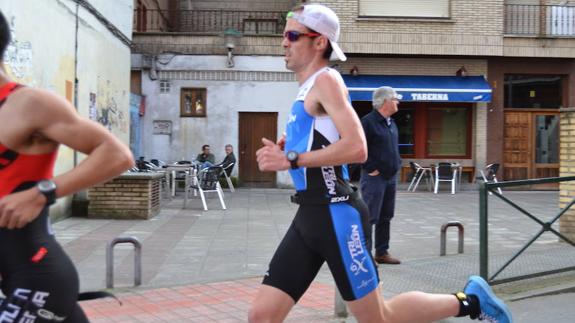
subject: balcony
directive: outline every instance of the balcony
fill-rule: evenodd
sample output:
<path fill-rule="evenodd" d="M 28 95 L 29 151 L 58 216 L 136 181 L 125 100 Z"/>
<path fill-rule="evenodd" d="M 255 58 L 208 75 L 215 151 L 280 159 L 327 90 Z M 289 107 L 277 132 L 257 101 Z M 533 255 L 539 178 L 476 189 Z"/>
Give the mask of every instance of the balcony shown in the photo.
<path fill-rule="evenodd" d="M 282 33 L 286 19 L 286 13 L 282 11 L 251 11 L 229 10 L 177 10 L 173 11 L 163 10 L 147 10 L 138 9 L 134 11 L 134 32 L 139 33 L 161 33 L 165 32 L 178 33 L 187 33 L 220 34 L 226 29 L 233 28 L 243 34 L 252 35 L 279 35 Z"/>
<path fill-rule="evenodd" d="M 516 5 L 506 4 L 504 14 L 504 34 L 507 36 L 529 36 L 557 38 L 564 37 L 575 37 L 575 6 L 547 5 Z"/>

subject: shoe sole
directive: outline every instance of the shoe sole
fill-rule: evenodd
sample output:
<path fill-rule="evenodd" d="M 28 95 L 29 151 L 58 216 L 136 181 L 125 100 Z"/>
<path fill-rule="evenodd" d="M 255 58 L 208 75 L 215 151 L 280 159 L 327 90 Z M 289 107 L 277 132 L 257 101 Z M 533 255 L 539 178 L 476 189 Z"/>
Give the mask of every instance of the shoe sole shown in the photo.
<path fill-rule="evenodd" d="M 484 279 L 478 276 L 472 276 L 469 278 L 469 282 L 473 281 L 475 283 L 490 297 L 493 302 L 494 303 L 504 312 L 509 319 L 509 323 L 513 323 L 512 315 L 511 314 L 504 302 L 500 299 L 493 293 L 492 289 Z"/>

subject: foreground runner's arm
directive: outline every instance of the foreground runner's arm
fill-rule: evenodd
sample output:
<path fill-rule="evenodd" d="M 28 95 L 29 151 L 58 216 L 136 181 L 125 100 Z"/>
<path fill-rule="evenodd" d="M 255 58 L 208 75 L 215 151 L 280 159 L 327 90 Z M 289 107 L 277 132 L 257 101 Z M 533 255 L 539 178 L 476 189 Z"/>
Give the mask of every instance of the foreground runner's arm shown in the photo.
<path fill-rule="evenodd" d="M 56 196 L 61 197 L 74 193 L 110 179 L 122 173 L 133 165 L 133 157 L 128 148 L 98 123 L 81 118 L 67 101 L 49 92 L 37 89 L 25 88 L 13 94 L 10 99 L 13 107 L 10 116 L 12 120 L 18 120 L 23 126 L 13 138 L 8 138 L 12 147 L 17 150 L 25 141 L 34 136 L 44 137 L 54 142 L 56 147 L 60 143 L 89 156 L 73 169 L 52 179 L 57 185 Z M 47 198 L 35 187 L 24 191 L 8 195 L 0 199 L 0 228 L 21 228 L 34 219 L 45 205 Z"/>
<path fill-rule="evenodd" d="M 367 149 L 365 137 L 361 124 L 355 112 L 347 99 L 347 92 L 343 84 L 330 71 L 319 75 L 310 94 L 310 100 L 306 100 L 306 111 L 311 114 L 315 113 L 309 110 L 314 107 L 308 107 L 308 103 L 313 106 L 321 105 L 332 119 L 340 135 L 340 140 L 324 148 L 303 153 L 298 156 L 298 167 L 318 167 L 328 165 L 339 165 L 349 163 L 363 163 L 367 157 Z M 274 171 L 290 169 L 290 164 L 280 146 L 263 137 L 262 142 L 265 145 L 256 152 L 257 160 L 261 171 Z"/>

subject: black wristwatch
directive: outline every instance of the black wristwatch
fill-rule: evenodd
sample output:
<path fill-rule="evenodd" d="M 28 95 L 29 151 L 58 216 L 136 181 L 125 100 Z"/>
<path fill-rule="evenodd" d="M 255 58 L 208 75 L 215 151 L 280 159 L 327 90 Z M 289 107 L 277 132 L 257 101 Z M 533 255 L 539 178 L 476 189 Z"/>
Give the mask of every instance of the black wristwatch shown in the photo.
<path fill-rule="evenodd" d="M 297 164 L 298 159 L 299 155 L 298 152 L 291 150 L 293 151 L 288 151 L 286 156 L 291 165 L 291 169 L 297 169 L 299 168 Z"/>
<path fill-rule="evenodd" d="M 47 201 L 47 205 L 51 205 L 55 203 L 56 199 L 56 190 L 57 188 L 55 183 L 51 180 L 41 180 L 36 185 L 39 191 L 45 196 Z"/>

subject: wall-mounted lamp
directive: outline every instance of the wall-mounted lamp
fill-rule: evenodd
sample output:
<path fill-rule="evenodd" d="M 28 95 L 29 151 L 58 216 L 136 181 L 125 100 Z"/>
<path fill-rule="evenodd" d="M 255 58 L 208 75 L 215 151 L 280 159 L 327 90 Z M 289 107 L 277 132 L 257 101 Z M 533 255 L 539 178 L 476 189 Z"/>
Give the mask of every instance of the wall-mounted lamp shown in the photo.
<path fill-rule="evenodd" d="M 468 73 L 465 67 L 463 66 L 461 66 L 456 72 L 456 76 L 459 76 L 464 77 L 468 76 Z"/>
<path fill-rule="evenodd" d="M 227 61 L 226 65 L 229 69 L 230 68 L 234 67 L 235 64 L 233 60 L 233 51 L 236 45 L 236 43 L 239 37 L 241 37 L 241 33 L 235 29 L 233 28 L 226 28 L 223 33 L 224 41 L 224 45 L 227 50 Z"/>
<path fill-rule="evenodd" d="M 358 76 L 359 74 L 359 70 L 357 66 L 352 66 L 354 67 L 350 70 L 350 74 L 353 76 Z"/>

